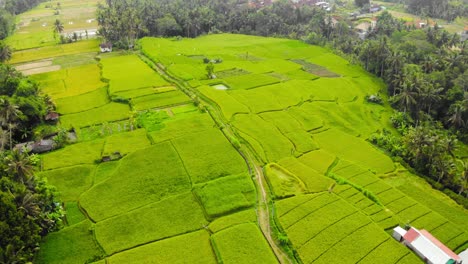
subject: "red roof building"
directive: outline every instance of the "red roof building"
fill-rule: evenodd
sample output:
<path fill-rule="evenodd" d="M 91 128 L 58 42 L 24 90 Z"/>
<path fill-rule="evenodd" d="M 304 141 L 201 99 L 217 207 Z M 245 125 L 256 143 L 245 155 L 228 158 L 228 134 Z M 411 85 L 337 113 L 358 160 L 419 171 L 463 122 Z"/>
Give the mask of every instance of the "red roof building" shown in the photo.
<path fill-rule="evenodd" d="M 397 227 L 394 229 L 394 233 L 393 237 L 400 241 L 411 249 L 427 263 L 432 264 L 457 264 L 462 262 L 462 258 L 456 254 L 442 243 L 426 230 L 419 230 L 413 227 L 406 231 L 400 227 Z"/>

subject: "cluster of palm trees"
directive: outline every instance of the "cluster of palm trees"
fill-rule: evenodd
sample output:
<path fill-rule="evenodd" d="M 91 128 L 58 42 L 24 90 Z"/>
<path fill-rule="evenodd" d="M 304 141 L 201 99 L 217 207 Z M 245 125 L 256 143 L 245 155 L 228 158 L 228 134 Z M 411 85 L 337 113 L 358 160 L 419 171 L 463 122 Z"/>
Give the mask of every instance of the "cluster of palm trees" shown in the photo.
<path fill-rule="evenodd" d="M 0 152 L 0 180 L 2 183 L 0 190 L 0 206 L 2 213 L 0 216 L 0 221 L 4 228 L 0 229 L 0 263 L 27 263 L 32 260 L 37 250 L 37 246 L 43 236 L 59 227 L 63 216 L 62 208 L 55 201 L 55 196 L 53 190 L 41 179 L 34 176 L 35 164 L 33 164 L 34 158 L 26 153 L 16 150 L 12 151 L 4 151 Z"/>
<path fill-rule="evenodd" d="M 384 79 L 388 86 L 388 93 L 392 96 L 391 101 L 401 111 L 409 113 L 416 120 L 429 116 L 434 119 L 441 122 L 457 131 L 468 131 L 468 55 L 467 48 L 468 42 L 461 42 L 457 34 L 452 35 L 438 28 L 415 31 L 411 29 L 407 31 L 399 29 L 403 36 L 413 34 L 421 38 L 414 44 L 408 41 L 401 43 L 395 43 L 387 34 L 392 35 L 399 27 L 394 26 L 392 31 L 388 29 L 388 24 L 398 25 L 395 20 L 387 15 L 382 15 L 384 21 L 379 21 L 372 37 L 356 45 L 354 52 L 367 70 Z M 386 28 L 384 32 L 378 29 Z M 422 52 L 419 47 L 426 49 Z"/>
<path fill-rule="evenodd" d="M 0 97 L 0 151 L 3 151 L 7 145 L 12 149 L 14 145 L 13 136 L 17 128 L 18 128 L 19 122 L 22 116 L 23 115 L 18 106 L 14 104 L 6 97 Z"/>

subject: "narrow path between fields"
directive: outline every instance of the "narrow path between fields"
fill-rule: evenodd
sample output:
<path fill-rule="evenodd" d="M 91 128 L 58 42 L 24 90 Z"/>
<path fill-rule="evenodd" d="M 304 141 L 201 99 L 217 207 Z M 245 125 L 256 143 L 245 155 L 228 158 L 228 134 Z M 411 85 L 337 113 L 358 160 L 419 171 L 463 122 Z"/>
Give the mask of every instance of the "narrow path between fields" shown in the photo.
<path fill-rule="evenodd" d="M 268 193 L 265 184 L 262 166 L 257 165 L 249 150 L 244 149 L 247 155 L 245 156 L 246 162 L 254 166 L 253 171 L 255 174 L 255 179 L 258 190 L 257 198 L 258 202 L 257 215 L 259 225 L 262 232 L 278 260 L 282 264 L 294 263 L 290 258 L 275 241 L 273 237 L 270 224 L 272 220 L 270 215 Z M 187 87 L 179 80 L 168 74 L 163 65 L 153 63 L 153 68 L 156 72 L 165 77 L 172 82 L 182 91 L 192 98 L 192 95 L 196 93 Z M 225 128 L 231 129 L 229 125 L 225 123 L 223 119 L 219 117 L 218 121 L 222 121 Z M 210 103 L 205 101 L 200 95 L 198 99 L 208 105 L 212 105 Z M 222 116 L 218 108 L 213 107 L 217 113 L 218 116 Z M 146 60 L 152 62 L 150 59 L 141 54 Z"/>

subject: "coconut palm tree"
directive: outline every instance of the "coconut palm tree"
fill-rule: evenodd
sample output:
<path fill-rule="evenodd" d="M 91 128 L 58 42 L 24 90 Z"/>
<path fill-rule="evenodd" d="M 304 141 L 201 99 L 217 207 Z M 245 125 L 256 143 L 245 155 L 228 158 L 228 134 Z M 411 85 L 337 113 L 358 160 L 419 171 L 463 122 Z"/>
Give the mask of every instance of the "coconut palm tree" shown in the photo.
<path fill-rule="evenodd" d="M 459 160 L 459 161 L 461 165 L 461 172 L 457 180 L 460 188 L 458 194 L 460 195 L 465 192 L 465 191 L 468 187 L 468 160 Z M 467 195 L 468 197 L 468 192 Z"/>
<path fill-rule="evenodd" d="M 465 124 L 465 120 L 463 119 L 463 115 L 466 109 L 463 103 L 459 101 L 459 102 L 454 103 L 450 108 L 449 112 L 450 116 L 449 115 L 448 121 L 451 125 L 457 128 L 463 127 Z"/>
<path fill-rule="evenodd" d="M 401 87 L 400 92 L 400 93 L 395 96 L 394 95 L 394 100 L 402 107 L 403 107 L 405 113 L 414 105 L 416 104 L 416 98 L 415 100 L 416 93 L 414 90 L 414 85 L 407 81 L 405 81 Z"/>
<path fill-rule="evenodd" d="M 7 145 L 9 137 L 9 133 L 8 131 L 1 128 L 1 125 L 0 128 L 0 152 L 2 152 L 5 148 L 6 144 Z"/>
<path fill-rule="evenodd" d="M 62 32 L 63 32 L 64 28 L 63 24 L 59 19 L 55 19 L 57 20 L 55 21 L 53 27 L 54 36 L 56 39 L 58 33 L 59 36 Z"/>
<path fill-rule="evenodd" d="M 19 118 L 22 116 L 22 112 L 20 111 L 18 106 L 12 103 L 9 99 L 5 97 L 1 97 L 0 100 L 0 124 L 4 126 L 10 123 L 14 123 Z"/>
<path fill-rule="evenodd" d="M 418 90 L 418 97 L 420 98 L 424 108 L 426 108 L 428 114 L 430 114 L 431 108 L 432 105 L 436 103 L 441 99 L 441 95 L 440 94 L 443 90 L 443 88 L 439 86 L 435 86 L 431 84 L 427 83 L 426 83 L 416 89 Z"/>
<path fill-rule="evenodd" d="M 6 171 L 13 177 L 16 181 L 24 183 L 29 183 L 33 177 L 33 173 L 34 167 L 31 163 L 29 157 L 26 153 L 23 153 L 18 150 L 13 150 L 10 155 L 5 158 L 7 167 Z"/>

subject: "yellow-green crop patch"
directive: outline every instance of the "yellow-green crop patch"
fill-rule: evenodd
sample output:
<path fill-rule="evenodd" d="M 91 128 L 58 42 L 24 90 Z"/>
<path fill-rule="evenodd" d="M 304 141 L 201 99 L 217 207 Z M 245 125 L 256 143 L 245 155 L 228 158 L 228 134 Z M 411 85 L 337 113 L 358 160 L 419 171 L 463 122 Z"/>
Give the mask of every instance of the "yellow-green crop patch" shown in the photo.
<path fill-rule="evenodd" d="M 158 93 L 150 95 L 138 97 L 131 100 L 131 104 L 133 108 L 138 111 L 155 108 L 159 108 L 164 107 L 189 103 L 190 99 L 189 97 L 179 90 L 170 91 L 162 93 Z"/>
<path fill-rule="evenodd" d="M 108 137 L 106 139 L 103 151 L 103 156 L 111 155 L 117 152 L 121 155 L 125 155 L 140 149 L 142 149 L 150 146 L 151 143 L 147 137 L 147 133 L 145 129 L 139 129 L 133 131 L 115 134 Z"/>
<path fill-rule="evenodd" d="M 243 223 L 224 230 L 220 231 L 212 236 L 216 249 L 221 259 L 222 263 L 244 264 L 245 263 L 278 263 L 277 259 L 260 231 L 256 225 L 252 223 Z"/>
<path fill-rule="evenodd" d="M 173 143 L 178 152 L 193 183 L 203 183 L 221 177 L 245 172 L 247 168 L 245 162 L 242 158 L 219 130 L 213 128 L 202 132 L 193 133 L 174 139 Z"/>
<path fill-rule="evenodd" d="M 46 154 L 42 156 L 43 170 L 47 170 L 71 166 L 76 165 L 88 164 L 92 164 L 99 160 L 100 160 L 102 149 L 104 144 L 104 140 L 96 140 L 92 141 L 74 144 L 62 149 Z"/>
<path fill-rule="evenodd" d="M 91 92 L 107 85 L 101 81 L 100 70 L 96 64 L 90 64 L 61 70 L 54 72 L 38 74 L 31 77 L 33 79 L 39 82 L 41 88 L 45 94 L 47 94 L 56 100 L 60 98 L 75 96 Z"/>
<path fill-rule="evenodd" d="M 114 93 L 113 96 L 117 98 L 131 99 L 139 97 L 144 96 L 155 94 L 168 92 L 178 90 L 173 86 L 168 86 L 166 87 L 149 87 L 130 90 Z"/>
<path fill-rule="evenodd" d="M 207 224 L 202 210 L 191 193 L 189 192 L 160 201 L 97 223 L 96 226 L 96 238 L 102 246 L 106 253 L 111 254 L 117 252 L 147 243 L 201 229 Z"/>
<path fill-rule="evenodd" d="M 128 119 L 130 114 L 130 109 L 128 105 L 119 103 L 115 103 L 111 102 L 103 106 L 85 111 L 77 113 L 66 115 L 61 117 L 60 121 L 61 125 L 67 128 L 74 127 L 85 127 L 102 123 L 116 121 Z"/>
<path fill-rule="evenodd" d="M 84 263 L 103 254 L 99 246 L 95 241 L 91 232 L 88 231 L 92 228 L 92 223 L 86 220 L 74 225 L 54 233 L 49 234 L 45 239 L 45 243 L 43 243 L 36 259 L 37 263 L 57 264 L 64 263 Z"/>
<path fill-rule="evenodd" d="M 103 106 L 110 102 L 107 92 L 107 87 L 103 87 L 96 90 L 83 94 L 69 97 L 65 97 L 55 100 L 55 103 L 57 108 L 57 112 L 64 115 L 76 113 L 86 111 L 95 108 Z"/>
<path fill-rule="evenodd" d="M 239 102 L 226 91 L 222 90 L 216 90 L 214 87 L 205 85 L 198 87 L 198 90 L 205 96 L 209 99 L 216 103 L 221 110 L 226 119 L 231 119 L 234 114 L 243 113 L 249 113 L 250 111 L 248 107 L 244 105 Z"/>
<path fill-rule="evenodd" d="M 228 176 L 217 179 L 207 183 L 199 184 L 194 186 L 194 192 L 202 204 L 208 217 L 213 218 L 253 206 L 255 202 L 256 195 L 255 188 L 248 174 L 238 174 L 240 175 Z"/>
<path fill-rule="evenodd" d="M 116 254 L 107 259 L 107 263 L 114 264 L 139 263 L 178 263 L 182 261 L 188 263 L 200 263 L 213 264 L 217 263 L 216 258 L 211 247 L 209 234 L 205 231 L 198 231 L 190 233 L 166 239 Z"/>
<path fill-rule="evenodd" d="M 384 245 L 390 248 L 394 248 L 399 244 L 375 224 L 368 217 L 356 210 L 354 206 L 342 200 L 333 194 L 325 193 L 321 193 L 323 194 L 302 196 L 291 198 L 277 202 L 276 204 L 278 211 L 279 220 L 286 232 L 294 247 L 298 249 L 298 253 L 301 259 L 305 263 L 317 262 L 321 263 L 334 262 L 342 260 L 342 252 L 347 252 L 346 254 L 350 259 L 350 263 L 354 263 L 365 257 L 378 247 Z M 409 250 L 401 246 L 397 252 L 400 258 L 410 253 Z M 395 254 L 394 250 L 383 251 L 387 254 Z M 361 241 L 358 248 L 352 241 Z M 392 242 L 385 244 L 386 240 Z"/>
<path fill-rule="evenodd" d="M 49 58 L 53 58 L 61 56 L 92 52 L 98 52 L 99 48 L 99 40 L 87 40 L 85 41 L 81 41 L 74 43 L 58 45 L 44 47 L 32 49 L 23 50 L 14 52 L 12 58 L 8 63 L 14 64 L 45 59 Z M 15 48 L 15 43 L 11 45 Z M 52 30 L 49 31 L 52 32 Z"/>
<path fill-rule="evenodd" d="M 92 186 L 95 166 L 89 165 L 81 165 L 77 166 L 53 170 L 48 171 L 40 173 L 40 177 L 43 177 L 47 179 L 47 182 L 51 184 L 60 190 L 59 196 L 61 200 L 65 202 L 70 201 L 76 201 L 82 193 L 88 190 Z"/>
<path fill-rule="evenodd" d="M 191 189 L 189 178 L 180 159 L 178 154 L 170 142 L 164 142 L 150 147 L 133 152 L 122 159 L 118 168 L 108 179 L 98 184 L 82 195 L 80 201 L 82 206 L 93 220 L 100 221 L 124 213 L 152 202 L 156 202 L 173 195 L 187 191 Z"/>
<path fill-rule="evenodd" d="M 378 173 L 384 173 L 394 171 L 394 165 L 391 159 L 380 151 L 376 149 L 368 143 L 362 140 L 340 131 L 336 129 L 332 129 L 315 135 L 314 136 L 320 147 L 331 153 L 336 153 L 336 155 L 345 159 L 355 162 L 360 165 L 371 169 Z"/>
<path fill-rule="evenodd" d="M 167 86 L 171 85 L 135 55 L 128 55 L 124 56 L 116 56 L 102 59 L 101 61 L 103 68 L 103 77 L 110 80 L 109 89 L 111 95 L 117 92 L 142 88 Z"/>

